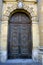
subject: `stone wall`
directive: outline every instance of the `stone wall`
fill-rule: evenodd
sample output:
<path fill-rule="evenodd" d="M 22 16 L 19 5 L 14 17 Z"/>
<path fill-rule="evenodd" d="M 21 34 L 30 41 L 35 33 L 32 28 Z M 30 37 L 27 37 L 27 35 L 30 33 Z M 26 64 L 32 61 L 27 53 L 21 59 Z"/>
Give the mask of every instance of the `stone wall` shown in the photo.
<path fill-rule="evenodd" d="M 38 0 L 38 14 L 39 26 L 39 33 L 40 37 L 38 38 L 40 38 L 40 42 L 39 47 L 40 45 L 39 50 L 39 60 L 43 63 L 43 0 Z M 43 65 L 43 64 L 42 64 L 42 65 Z"/>
<path fill-rule="evenodd" d="M 40 46 L 43 46 L 43 0 L 38 0 L 38 13 L 39 25 L 40 37 Z"/>
<path fill-rule="evenodd" d="M 42 13 L 40 12 L 41 9 L 40 8 L 39 6 L 40 6 L 40 4 L 36 2 L 36 0 L 33 1 L 33 2 L 26 1 L 26 0 L 23 2 L 24 5 L 23 8 L 24 10 L 27 10 L 29 12 L 32 18 L 31 19 L 32 20 L 32 42 L 33 42 L 33 49 L 32 48 L 33 56 L 32 55 L 33 59 L 36 59 L 37 61 L 38 51 L 37 51 L 39 46 L 43 45 L 43 35 L 42 32 L 43 32 L 43 25 L 42 25 L 43 20 L 42 20 L 43 18 L 42 17 L 43 15 L 41 15 Z M 9 1 L 9 0 L 4 0 L 5 2 L 3 2 L 3 8 L 2 8 L 2 21 L 1 21 L 1 51 L 2 51 L 2 54 L 1 55 L 2 55 L 1 59 L 3 61 L 3 59 L 6 59 L 4 60 L 5 61 L 7 60 L 7 35 L 8 35 L 8 19 L 9 19 L 9 16 L 10 14 L 13 10 L 17 9 L 17 1 L 16 0 L 14 1 L 14 0 L 11 1 L 11 0 Z M 38 15 L 37 15 L 37 4 L 38 4 L 38 8 L 39 8 L 38 10 Z M 39 34 L 40 34 L 40 37 L 39 37 Z M 37 53 L 36 56 L 35 53 Z M 40 17 L 40 15 L 42 16 Z M 39 14 L 39 13 L 41 13 Z M 40 10 L 39 10 L 40 9 Z M 42 9 L 43 10 L 43 9 Z M 39 19 L 39 20 L 38 20 Z M 41 33 L 41 34 L 40 34 Z"/>

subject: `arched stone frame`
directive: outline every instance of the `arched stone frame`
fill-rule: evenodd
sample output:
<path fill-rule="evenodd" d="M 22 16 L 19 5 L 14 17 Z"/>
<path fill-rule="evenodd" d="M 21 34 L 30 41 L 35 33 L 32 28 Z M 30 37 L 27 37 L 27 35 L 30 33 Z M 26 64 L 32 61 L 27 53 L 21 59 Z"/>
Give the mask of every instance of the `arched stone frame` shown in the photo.
<path fill-rule="evenodd" d="M 2 17 L 2 20 L 4 20 L 8 21 L 9 20 L 9 16 L 11 12 L 17 9 L 23 9 L 30 13 L 31 17 L 32 17 L 31 20 L 33 20 L 35 16 L 32 6 L 31 8 L 28 6 L 24 5 L 23 8 L 18 8 L 16 4 L 15 6 L 13 5 L 10 7 L 8 6 L 5 12 Z"/>
<path fill-rule="evenodd" d="M 27 16 L 30 19 L 30 23 L 29 24 L 31 24 L 30 26 L 31 26 L 31 29 L 30 30 L 31 30 L 31 37 L 32 37 L 32 30 L 31 29 L 32 29 L 32 21 L 31 21 L 31 16 L 30 13 L 23 9 L 17 9 L 13 11 L 10 13 L 10 16 L 9 16 L 9 21 L 8 21 L 8 24 L 13 14 L 18 13 L 18 12 L 23 13 L 28 16 Z M 31 56 L 32 56 L 32 46 L 33 46 L 32 42 L 31 42 Z M 7 45 L 7 51 L 8 51 L 8 45 Z M 8 34 L 7 36 L 9 36 Z M 32 41 L 32 38 L 31 41 Z M 9 26 L 9 24 L 8 25 Z M 9 29 L 9 27 L 8 28 Z M 9 32 L 9 30 L 8 31 Z M 8 55 L 7 56 L 8 57 Z M 9 43 L 8 43 L 9 44 Z M 32 57 L 31 58 L 32 58 Z"/>
<path fill-rule="evenodd" d="M 17 5 L 14 6 L 13 4 L 11 7 L 7 7 L 7 10 L 5 11 L 7 13 L 3 14 L 3 16 L 2 16 L 2 21 L 7 21 L 7 30 L 8 30 L 8 20 L 9 20 L 9 15 L 10 15 L 10 13 L 17 9 Z M 35 23 L 37 24 L 37 21 L 33 10 L 33 8 L 31 8 L 25 5 L 23 6 L 23 9 L 30 13 L 31 16 L 31 20 L 32 20 L 32 28 L 33 28 L 33 25 Z M 5 61 L 7 59 L 7 48 L 6 48 L 6 54 L 4 58 L 5 58 Z M 32 38 L 33 39 L 33 48 L 34 48 L 34 45 L 36 45 L 34 44 L 34 39 Z M 6 47 L 7 47 L 7 41 L 6 41 Z M 33 31 L 32 31 L 32 35 L 33 35 Z M 6 38 L 7 38 L 7 35 L 6 35 Z M 36 21 L 36 22 L 33 22 Z M 18 9 L 19 9 L 19 8 Z M 7 33 L 8 34 L 8 33 Z M 33 36 L 32 36 L 33 37 Z M 37 46 L 36 47 L 37 47 Z"/>

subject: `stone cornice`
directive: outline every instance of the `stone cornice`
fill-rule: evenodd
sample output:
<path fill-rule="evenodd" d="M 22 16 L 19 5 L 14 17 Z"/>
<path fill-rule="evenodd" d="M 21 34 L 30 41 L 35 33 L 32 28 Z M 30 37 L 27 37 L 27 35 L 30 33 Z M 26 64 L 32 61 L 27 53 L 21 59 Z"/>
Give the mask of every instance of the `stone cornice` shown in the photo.
<path fill-rule="evenodd" d="M 33 2 L 37 3 L 37 0 L 22 0 L 25 2 Z M 3 2 L 14 2 L 18 0 L 16 0 L 3 0 Z"/>

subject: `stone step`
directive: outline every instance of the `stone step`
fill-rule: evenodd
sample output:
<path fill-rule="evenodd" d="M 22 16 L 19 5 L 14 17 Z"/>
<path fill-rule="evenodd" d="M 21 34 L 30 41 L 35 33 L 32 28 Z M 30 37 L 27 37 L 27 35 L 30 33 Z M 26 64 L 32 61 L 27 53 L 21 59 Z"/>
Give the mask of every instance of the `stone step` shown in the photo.
<path fill-rule="evenodd" d="M 33 61 L 32 59 L 16 59 L 14 60 L 9 60 L 4 63 L 0 63 L 0 65 L 43 65 L 41 63 Z"/>
<path fill-rule="evenodd" d="M 41 65 L 43 64 L 37 63 L 0 63 L 0 65 Z"/>

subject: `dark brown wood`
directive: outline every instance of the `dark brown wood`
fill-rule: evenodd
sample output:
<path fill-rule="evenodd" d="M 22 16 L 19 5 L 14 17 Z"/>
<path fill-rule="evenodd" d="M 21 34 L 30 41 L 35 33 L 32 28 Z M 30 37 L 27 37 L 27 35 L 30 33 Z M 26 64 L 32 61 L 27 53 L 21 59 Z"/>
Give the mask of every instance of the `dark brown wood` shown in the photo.
<path fill-rule="evenodd" d="M 23 13 L 16 13 L 10 18 L 9 25 L 9 29 L 8 33 L 9 31 L 8 38 L 8 57 L 9 59 L 18 58 L 30 58 L 32 54 L 32 44 L 31 31 L 31 25 L 29 17 L 25 14 Z"/>

